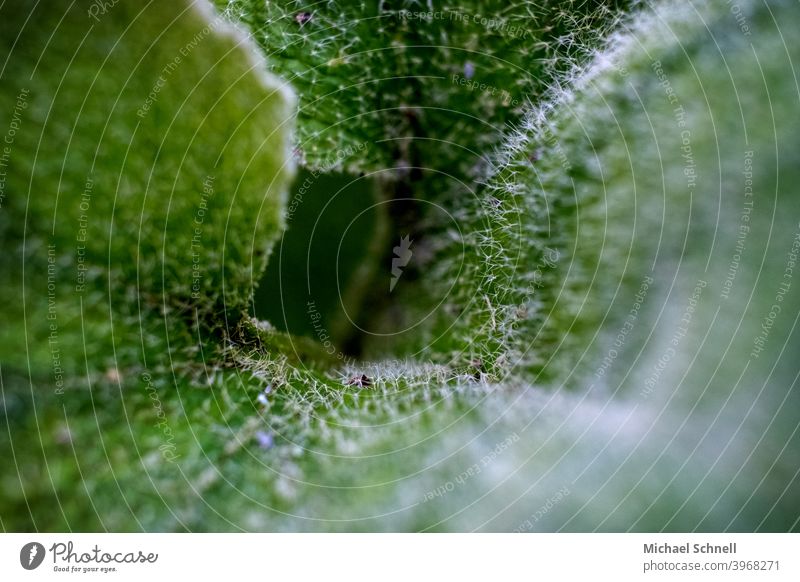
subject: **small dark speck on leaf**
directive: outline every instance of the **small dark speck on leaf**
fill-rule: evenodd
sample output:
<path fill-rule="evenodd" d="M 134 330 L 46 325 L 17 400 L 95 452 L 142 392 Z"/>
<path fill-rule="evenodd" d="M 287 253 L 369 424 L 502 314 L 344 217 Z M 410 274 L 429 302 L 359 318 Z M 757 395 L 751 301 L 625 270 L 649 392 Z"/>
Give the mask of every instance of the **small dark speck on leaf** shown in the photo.
<path fill-rule="evenodd" d="M 357 375 L 350 378 L 345 384 L 349 386 L 368 387 L 372 384 L 372 380 L 366 375 L 363 374 L 360 376 Z"/>
<path fill-rule="evenodd" d="M 298 12 L 295 16 L 295 21 L 302 26 L 309 22 L 313 18 L 313 14 L 309 12 Z"/>
<path fill-rule="evenodd" d="M 473 359 L 471 362 L 471 366 L 474 370 L 472 376 L 474 380 L 479 381 L 481 380 L 482 374 L 485 370 L 484 369 L 483 363 L 481 359 Z"/>

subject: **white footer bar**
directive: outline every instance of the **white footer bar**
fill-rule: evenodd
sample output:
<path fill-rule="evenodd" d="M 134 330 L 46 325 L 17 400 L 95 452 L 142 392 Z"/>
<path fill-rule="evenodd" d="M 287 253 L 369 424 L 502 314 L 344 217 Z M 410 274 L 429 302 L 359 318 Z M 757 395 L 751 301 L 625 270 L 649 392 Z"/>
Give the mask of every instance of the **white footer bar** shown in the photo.
<path fill-rule="evenodd" d="M 689 580 L 800 581 L 800 534 L 332 534 L 4 534 L 0 536 L 0 580 L 167 580 L 171 576 L 190 576 L 202 580 L 241 575 L 258 576 L 259 580 L 391 581 L 418 582 L 440 578 L 450 580 L 524 579 L 563 580 Z"/>

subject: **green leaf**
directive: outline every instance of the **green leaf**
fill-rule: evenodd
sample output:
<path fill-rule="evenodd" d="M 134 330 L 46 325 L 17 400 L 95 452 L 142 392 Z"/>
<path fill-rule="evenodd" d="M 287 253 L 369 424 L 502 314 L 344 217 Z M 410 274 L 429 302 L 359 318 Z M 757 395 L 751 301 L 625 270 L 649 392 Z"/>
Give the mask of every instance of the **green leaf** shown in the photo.
<path fill-rule="evenodd" d="M 287 185 L 294 172 L 290 153 L 294 111 L 293 91 L 266 72 L 263 62 L 246 38 L 201 2 L 183 1 L 147 5 L 126 1 L 73 4 L 10 2 L 0 7 L 0 125 L 4 141 L 0 155 L 0 278 L 3 421 L 19 433 L 3 429 L 0 444 L 4 458 L 26 457 L 16 474 L 7 473 L 0 484 L 0 509 L 5 527 L 67 529 L 74 524 L 97 528 L 108 521 L 128 530 L 135 521 L 92 520 L 92 503 L 119 505 L 117 479 L 141 479 L 144 457 L 164 470 L 176 436 L 164 429 L 165 410 L 175 430 L 181 413 L 175 375 L 199 380 L 203 357 L 215 358 L 219 336 L 210 336 L 233 313 L 237 324 L 265 267 L 270 247 L 281 231 Z M 83 453 L 80 459 L 66 451 L 72 446 Z"/>
<path fill-rule="evenodd" d="M 5 252 L 2 259 L 4 300 L 10 304 L 10 324 L 2 330 L 5 344 L 23 348 L 9 350 L 12 362 L 23 356 L 25 331 L 33 338 L 48 337 L 50 323 L 59 327 L 62 342 L 79 342 L 81 321 L 108 327 L 113 313 L 157 319 L 160 311 L 177 313 L 168 326 L 183 326 L 181 318 L 204 320 L 245 309 L 265 265 L 269 249 L 280 232 L 286 188 L 294 169 L 289 154 L 294 101 L 289 88 L 271 77 L 246 39 L 204 4 L 191 1 L 144 7 L 130 1 L 62 7 L 41 3 L 31 12 L 22 5 L 6 5 L 3 14 L 2 128 L 9 128 L 4 167 L 0 235 Z M 53 319 L 47 322 L 49 300 Z"/>

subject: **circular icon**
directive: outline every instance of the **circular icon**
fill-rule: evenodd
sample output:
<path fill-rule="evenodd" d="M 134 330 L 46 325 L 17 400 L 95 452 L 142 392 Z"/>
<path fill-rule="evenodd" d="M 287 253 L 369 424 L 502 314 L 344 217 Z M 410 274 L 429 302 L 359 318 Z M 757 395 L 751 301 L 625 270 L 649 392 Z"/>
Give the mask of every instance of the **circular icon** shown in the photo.
<path fill-rule="evenodd" d="M 37 542 L 30 542 L 23 546 L 20 552 L 20 562 L 23 568 L 27 570 L 33 570 L 40 566 L 45 557 L 45 549 L 43 545 Z"/>

